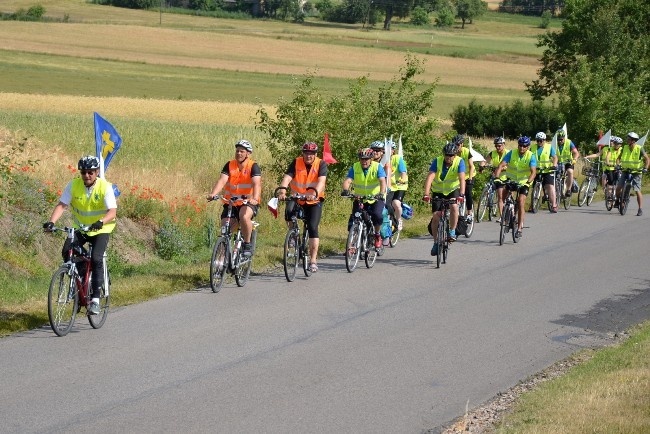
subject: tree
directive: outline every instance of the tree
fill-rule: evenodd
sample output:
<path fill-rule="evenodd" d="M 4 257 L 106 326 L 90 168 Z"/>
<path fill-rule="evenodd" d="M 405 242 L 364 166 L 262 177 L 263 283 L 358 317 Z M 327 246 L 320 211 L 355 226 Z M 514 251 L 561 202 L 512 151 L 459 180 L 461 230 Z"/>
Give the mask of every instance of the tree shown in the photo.
<path fill-rule="evenodd" d="M 617 127 L 617 131 L 647 128 L 647 120 L 650 115 L 650 3 L 633 0 L 567 0 L 562 31 L 543 34 L 538 41 L 538 46 L 545 47 L 541 60 L 542 66 L 538 73 L 538 78 L 527 84 L 528 91 L 534 100 L 542 100 L 554 95 L 558 96 L 560 109 L 570 127 L 571 136 L 579 141 L 592 141 L 596 131 Z"/>
<path fill-rule="evenodd" d="M 457 16 L 462 22 L 461 28 L 464 29 L 465 24 L 467 21 L 472 22 L 473 19 L 478 17 L 484 14 L 487 10 L 487 3 L 481 0 L 456 0 L 456 8 Z"/>
<path fill-rule="evenodd" d="M 411 18 L 410 20 L 411 24 L 418 26 L 426 25 L 430 24 L 430 20 L 427 11 L 422 7 L 419 6 L 414 8 L 413 12 L 411 14 Z"/>

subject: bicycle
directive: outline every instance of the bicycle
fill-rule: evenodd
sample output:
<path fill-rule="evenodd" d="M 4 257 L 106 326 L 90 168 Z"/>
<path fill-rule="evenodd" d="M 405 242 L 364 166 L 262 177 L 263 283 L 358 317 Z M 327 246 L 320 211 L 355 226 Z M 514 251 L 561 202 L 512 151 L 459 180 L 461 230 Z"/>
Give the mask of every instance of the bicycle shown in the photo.
<path fill-rule="evenodd" d="M 531 198 L 531 210 L 533 214 L 537 213 L 545 199 L 548 201 L 548 197 L 543 192 L 543 173 L 537 173 L 533 182 Z"/>
<path fill-rule="evenodd" d="M 237 287 L 243 287 L 248 280 L 252 266 L 252 260 L 255 249 L 257 233 L 257 228 L 260 224 L 253 219 L 253 225 L 250 242 L 251 248 L 251 257 L 244 256 L 242 250 L 244 240 L 239 225 L 234 237 L 231 231 L 231 219 L 234 218 L 233 213 L 234 204 L 240 202 L 243 204 L 247 204 L 247 196 L 234 196 L 229 198 L 225 225 L 221 227 L 221 234 L 217 239 L 214 246 L 210 266 L 210 283 L 212 291 L 215 293 L 219 292 L 223 284 L 226 271 L 234 276 Z M 211 200 L 217 200 L 224 197 L 216 194 Z"/>
<path fill-rule="evenodd" d="M 100 311 L 98 315 L 90 315 L 89 308 L 92 298 L 91 284 L 92 280 L 92 244 L 86 249 L 83 244 L 74 243 L 76 231 L 84 233 L 91 229 L 87 226 L 83 226 L 78 229 L 67 227 L 61 228 L 53 227 L 52 232 L 60 231 L 66 233 L 68 239 L 72 241 L 68 250 L 65 254 L 65 261 L 53 274 L 48 292 L 48 314 L 49 322 L 55 334 L 61 337 L 67 335 L 72 328 L 77 314 L 84 306 L 90 325 L 95 329 L 101 328 L 105 322 L 110 308 L 110 275 L 107 268 L 106 254 L 103 258 L 104 272 L 104 284 L 101 289 L 100 302 Z"/>
<path fill-rule="evenodd" d="M 517 228 L 517 206 L 519 198 L 519 184 L 513 181 L 507 180 L 504 186 L 506 190 L 506 197 L 504 201 L 504 206 L 500 224 L 499 245 L 503 245 L 505 238 L 505 234 L 510 231 L 512 234 L 513 243 L 518 243 L 518 237 L 516 236 Z M 513 198 L 513 191 L 517 191 L 515 198 Z"/>
<path fill-rule="evenodd" d="M 498 209 L 498 204 L 496 195 L 497 191 L 494 182 L 494 177 L 491 175 L 489 180 L 485 185 L 479 199 L 476 212 L 476 222 L 479 223 L 485 219 L 486 211 L 488 220 L 491 221 L 493 217 L 497 217 Z"/>
<path fill-rule="evenodd" d="M 466 201 L 463 201 L 459 206 L 459 220 L 457 227 L 457 233 L 462 233 L 466 238 L 470 238 L 473 232 L 474 224 L 474 220 L 473 216 L 467 214 L 467 208 Z M 459 232 L 458 225 L 465 226 L 465 230 Z"/>
<path fill-rule="evenodd" d="M 568 189 L 569 197 L 566 196 L 566 177 L 567 177 L 565 165 L 564 163 L 558 163 L 558 167 L 556 177 L 556 198 L 557 206 L 559 206 L 560 199 L 562 202 L 565 210 L 569 209 L 571 205 L 571 200 L 573 192 L 573 186 L 569 186 L 569 191 Z"/>
<path fill-rule="evenodd" d="M 358 210 L 352 214 L 352 223 L 348 235 L 346 243 L 345 263 L 347 271 L 351 273 L 356 269 L 361 253 L 364 253 L 364 260 L 367 268 L 372 268 L 378 255 L 383 252 L 384 247 L 378 248 L 374 248 L 374 226 L 368 213 L 364 205 L 364 201 L 383 198 L 380 194 L 376 196 L 371 195 L 363 196 L 348 194 L 347 197 L 358 203 Z"/>
<path fill-rule="evenodd" d="M 620 167 L 617 166 L 614 170 L 615 174 L 614 175 L 614 181 L 613 185 L 607 185 L 605 189 L 605 205 L 607 210 L 610 211 L 612 210 L 617 199 L 616 190 L 616 184 L 622 173 Z"/>
<path fill-rule="evenodd" d="M 456 198 L 447 199 L 441 198 L 432 198 L 431 200 L 440 204 L 439 214 L 440 218 L 438 222 L 437 231 L 438 253 L 436 256 L 436 267 L 439 268 L 441 263 L 445 264 L 447 260 L 450 243 L 453 241 L 448 235 L 449 231 L 449 224 L 450 206 L 458 202 Z"/>
<path fill-rule="evenodd" d="M 292 282 L 295 278 L 298 262 L 301 261 L 303 271 L 306 277 L 310 277 L 312 273 L 309 262 L 309 236 L 305 217 L 304 210 L 298 201 L 305 200 L 307 195 L 303 194 L 292 194 L 283 201 L 294 201 L 294 210 L 285 239 L 284 246 L 283 266 L 285 275 L 287 281 Z M 280 190 L 287 190 L 287 187 L 277 187 L 274 192 L 274 198 Z M 302 220 L 303 224 L 302 234 L 297 220 Z M 316 188 L 310 187 L 306 190 L 312 190 L 317 194 Z"/>
<path fill-rule="evenodd" d="M 581 183 L 578 194 L 578 206 L 581 207 L 586 203 L 587 206 L 590 206 L 593 200 L 599 182 L 601 178 L 601 161 L 594 162 L 584 157 L 585 164 L 582 169 L 582 174 L 586 176 Z"/>
<path fill-rule="evenodd" d="M 391 235 L 389 239 L 389 247 L 395 247 L 399 240 L 401 233 L 402 229 L 399 225 L 399 218 L 395 216 L 395 211 L 391 203 L 390 206 L 387 200 L 386 206 L 388 210 L 388 214 L 391 222 Z M 397 183 L 399 186 L 403 184 L 398 179 Z"/>
<path fill-rule="evenodd" d="M 619 211 L 622 216 L 626 214 L 628 207 L 630 199 L 631 192 L 634 182 L 634 176 L 643 172 L 637 170 L 631 171 L 624 170 L 621 175 L 624 179 L 624 183 L 620 198 L 619 199 Z"/>

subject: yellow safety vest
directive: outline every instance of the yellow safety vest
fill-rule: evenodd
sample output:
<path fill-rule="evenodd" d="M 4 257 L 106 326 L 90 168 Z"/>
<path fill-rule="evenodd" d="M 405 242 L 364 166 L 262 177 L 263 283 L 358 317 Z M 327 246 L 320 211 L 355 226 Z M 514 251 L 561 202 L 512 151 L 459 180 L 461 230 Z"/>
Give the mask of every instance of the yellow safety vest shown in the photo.
<path fill-rule="evenodd" d="M 643 166 L 641 158 L 641 147 L 635 144 L 632 150 L 626 145 L 623 149 L 620 156 L 621 164 L 622 169 L 627 171 L 634 172 L 638 172 L 642 170 Z"/>
<path fill-rule="evenodd" d="M 494 150 L 490 152 L 491 164 L 494 168 L 498 167 L 501 162 L 503 158 L 507 153 L 508 152 L 504 152 L 503 155 L 499 155 L 498 151 Z M 498 179 L 504 182 L 507 178 L 504 172 Z"/>
<path fill-rule="evenodd" d="M 544 144 L 541 152 L 538 157 L 538 163 L 537 167 L 541 173 L 550 173 L 550 167 L 552 167 L 552 160 L 550 155 L 551 153 L 551 144 Z"/>
<path fill-rule="evenodd" d="M 510 160 L 508 163 L 506 171 L 506 176 L 511 180 L 521 184 L 526 183 L 531 174 L 530 165 L 532 156 L 532 152 L 528 149 L 522 157 L 517 150 L 510 150 Z"/>
<path fill-rule="evenodd" d="M 398 175 L 397 171 L 399 163 L 401 157 L 398 155 L 392 155 L 391 158 L 391 189 L 395 191 L 400 190 L 407 190 L 408 186 L 408 174 L 406 179 L 407 179 L 406 183 L 402 184 L 397 184 L 397 180 L 401 178 L 396 175 Z"/>
<path fill-rule="evenodd" d="M 616 149 L 610 146 L 608 146 L 604 154 L 603 162 L 605 165 L 604 171 L 614 171 L 617 160 L 621 154 L 622 147 Z M 607 156 L 609 156 L 609 163 L 605 164 L 607 160 Z"/>
<path fill-rule="evenodd" d="M 71 193 L 72 199 L 70 205 L 75 227 L 79 227 L 80 225 L 89 226 L 105 216 L 108 211 L 104 202 L 107 189 L 112 187 L 111 183 L 102 178 L 97 178 L 91 192 L 88 197 L 86 188 L 81 178 L 76 178 L 72 180 L 71 189 Z M 115 227 L 115 220 L 104 224 L 101 230 L 87 232 L 91 236 L 103 233 L 111 233 Z"/>
<path fill-rule="evenodd" d="M 378 195 L 381 191 L 380 182 L 378 175 L 379 163 L 372 161 L 365 175 L 360 162 L 354 163 L 353 168 L 354 173 L 353 186 L 355 194 L 363 196 L 372 195 Z M 374 200 L 373 200 L 366 201 L 373 204 Z"/>
<path fill-rule="evenodd" d="M 558 143 L 558 150 L 559 154 L 558 157 L 560 162 L 567 163 L 573 163 L 573 157 L 571 151 L 571 147 L 572 141 L 567 138 L 565 138 L 564 144 L 561 151 L 560 152 L 559 145 Z"/>
<path fill-rule="evenodd" d="M 469 149 L 470 148 L 463 147 L 460 153 L 460 157 L 465 161 L 467 179 L 469 180 L 470 168 L 470 164 L 469 160 L 471 156 Z"/>
<path fill-rule="evenodd" d="M 437 157 L 437 176 L 433 179 L 432 190 L 435 193 L 441 193 L 448 196 L 449 194 L 460 187 L 460 182 L 458 170 L 461 159 L 459 156 L 455 156 L 444 178 L 442 176 L 444 164 L 444 157 Z"/>

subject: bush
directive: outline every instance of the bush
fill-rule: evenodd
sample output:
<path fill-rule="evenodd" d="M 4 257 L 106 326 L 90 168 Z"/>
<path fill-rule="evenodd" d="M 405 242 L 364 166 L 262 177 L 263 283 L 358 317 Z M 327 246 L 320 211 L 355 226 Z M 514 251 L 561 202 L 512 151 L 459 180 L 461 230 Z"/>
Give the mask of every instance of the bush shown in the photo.
<path fill-rule="evenodd" d="M 542 13 L 541 18 L 541 20 L 539 26 L 542 29 L 547 29 L 549 26 L 552 18 L 552 14 L 550 10 L 546 10 Z"/>
<path fill-rule="evenodd" d="M 450 27 L 454 25 L 455 19 L 455 13 L 450 7 L 444 7 L 439 10 L 435 21 L 437 27 Z"/>
<path fill-rule="evenodd" d="M 177 225 L 170 220 L 164 221 L 155 237 L 155 244 L 156 252 L 161 259 L 169 260 L 186 256 L 192 251 L 192 244 L 191 239 L 185 235 Z"/>
<path fill-rule="evenodd" d="M 414 8 L 411 14 L 411 18 L 410 20 L 411 24 L 418 26 L 426 25 L 430 24 L 430 19 L 427 12 L 424 8 L 418 6 L 418 7 Z"/>

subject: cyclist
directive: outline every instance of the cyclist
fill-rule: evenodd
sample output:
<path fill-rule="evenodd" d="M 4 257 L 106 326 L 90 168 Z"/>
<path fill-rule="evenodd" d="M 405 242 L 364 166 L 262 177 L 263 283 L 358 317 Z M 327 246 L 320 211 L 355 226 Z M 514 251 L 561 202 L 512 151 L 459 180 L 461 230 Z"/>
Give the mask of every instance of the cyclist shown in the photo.
<path fill-rule="evenodd" d="M 475 171 L 473 157 L 470 152 L 469 148 L 464 147 L 465 135 L 459 134 L 453 138 L 452 143 L 455 143 L 459 149 L 459 156 L 464 160 L 466 171 L 466 184 L 465 197 L 467 208 L 467 216 L 470 220 L 473 219 L 473 190 Z"/>
<path fill-rule="evenodd" d="M 373 153 L 373 160 L 381 165 L 381 161 L 384 156 L 385 152 L 385 143 L 381 141 L 375 141 L 371 143 L 370 148 Z M 391 168 L 390 161 L 382 165 L 382 166 L 386 174 L 387 190 L 388 192 L 391 187 Z"/>
<path fill-rule="evenodd" d="M 508 179 L 517 183 L 518 187 L 519 197 L 517 205 L 517 212 L 518 228 L 515 236 L 521 238 L 523 228 L 525 212 L 525 203 L 529 188 L 536 175 L 537 160 L 535 156 L 530 150 L 531 141 L 529 137 L 525 136 L 521 136 L 518 140 L 518 149 L 509 151 L 504 157 L 494 173 L 497 178 L 506 167 L 506 175 Z"/>
<path fill-rule="evenodd" d="M 52 231 L 56 222 L 62 215 L 66 208 L 70 208 L 73 219 L 73 225 L 78 228 L 82 226 L 90 226 L 90 231 L 86 233 L 75 232 L 75 240 L 66 239 L 62 252 L 63 258 L 73 242 L 77 245 L 82 245 L 89 241 L 92 247 L 92 268 L 93 272 L 92 285 L 92 299 L 88 311 L 91 315 L 97 315 L 100 311 L 99 304 L 102 287 L 104 283 L 104 272 L 103 257 L 108 245 L 110 234 L 115 227 L 117 206 L 112 184 L 103 178 L 98 178 L 100 162 L 96 156 L 84 156 L 78 162 L 78 167 L 81 177 L 74 179 L 68 183 L 52 213 L 48 222 L 43 225 L 44 230 L 48 232 Z"/>
<path fill-rule="evenodd" d="M 322 216 L 322 205 L 324 200 L 326 179 L 328 172 L 327 163 L 317 157 L 318 145 L 313 142 L 307 142 L 302 145 L 302 155 L 291 162 L 280 184 L 281 187 L 290 187 L 293 193 L 308 195 L 306 200 L 299 201 L 305 215 L 309 237 L 309 244 L 310 260 L 309 269 L 315 273 L 318 269 L 317 263 L 319 243 L 318 227 Z M 285 220 L 289 222 L 294 213 L 295 202 L 289 201 L 285 210 Z M 278 199 L 286 199 L 286 190 L 279 190 Z M 316 193 L 311 189 L 315 189 Z"/>
<path fill-rule="evenodd" d="M 249 141 L 242 139 L 235 144 L 235 158 L 226 163 L 223 167 L 220 176 L 207 199 L 211 200 L 223 189 L 225 193 L 223 198 L 224 206 L 221 216 L 221 224 L 225 226 L 227 216 L 229 199 L 234 196 L 247 196 L 247 202 L 234 206 L 234 218 L 231 222 L 231 228 L 237 230 L 237 224 L 241 224 L 241 230 L 244 241 L 242 249 L 242 254 L 247 257 L 252 256 L 252 248 L 250 243 L 253 227 L 252 219 L 256 216 L 261 198 L 261 170 L 258 164 L 250 158 L 253 151 L 253 146 Z"/>
<path fill-rule="evenodd" d="M 555 186 L 555 176 L 557 167 L 558 159 L 555 149 L 546 141 L 547 137 L 544 132 L 538 132 L 535 137 L 536 139 L 536 144 L 531 146 L 531 150 L 537 159 L 537 169 L 540 176 L 541 174 L 541 180 L 544 191 L 548 199 L 552 205 L 550 212 L 557 213 L 556 195 Z"/>
<path fill-rule="evenodd" d="M 356 194 L 362 196 L 381 196 L 385 198 L 387 188 L 386 174 L 384 169 L 377 161 L 373 161 L 373 150 L 370 148 L 361 148 L 358 152 L 359 162 L 356 162 L 349 170 L 346 178 L 343 182 L 341 195 L 345 196 L 349 195 L 349 190 L 352 185 Z M 378 250 L 382 245 L 380 231 L 383 220 L 383 209 L 385 205 L 385 200 L 381 199 L 365 199 L 366 208 L 371 218 L 374 229 L 374 245 Z M 353 205 L 352 214 L 358 211 L 358 205 L 356 200 Z"/>
<path fill-rule="evenodd" d="M 566 137 L 566 133 L 563 128 L 557 130 L 558 155 L 559 162 L 564 163 L 566 174 L 565 196 L 570 197 L 572 191 L 574 175 L 574 165 L 577 159 L 580 155 L 578 150 L 573 142 Z M 561 195 L 561 192 L 557 193 Z"/>
<path fill-rule="evenodd" d="M 610 143 L 607 145 L 597 145 L 597 151 L 591 154 L 584 157 L 585 159 L 594 158 L 598 158 L 598 162 L 600 162 L 603 168 L 603 171 L 601 179 L 601 185 L 605 191 L 607 179 L 604 168 L 607 151 L 611 148 L 614 143 L 615 136 L 610 136 Z"/>
<path fill-rule="evenodd" d="M 486 160 L 480 163 L 480 167 L 491 166 L 495 168 L 499 165 L 506 153 L 505 144 L 505 139 L 500 136 L 494 139 L 495 150 L 488 153 Z M 506 177 L 504 173 L 501 177 L 494 179 L 494 183 L 499 211 L 499 216 L 502 213 L 504 200 L 503 193 L 504 182 L 506 181 Z M 496 221 L 500 223 L 500 218 Z"/>
<path fill-rule="evenodd" d="M 386 203 L 389 210 L 397 218 L 398 226 L 398 230 L 402 230 L 403 223 L 402 220 L 402 203 L 406 192 L 408 188 L 408 181 L 407 166 L 403 157 L 395 153 L 396 145 L 393 141 L 389 141 L 391 146 L 390 173 L 391 173 Z"/>
<path fill-rule="evenodd" d="M 624 175 L 632 173 L 632 185 L 637 197 L 638 209 L 637 216 L 642 216 L 642 196 L 641 189 L 642 173 L 646 173 L 650 165 L 650 158 L 642 147 L 637 144 L 639 137 L 637 133 L 633 132 L 629 132 L 627 136 L 627 145 L 622 148 L 618 161 L 619 161 Z M 625 181 L 626 176 L 621 176 L 618 181 L 616 189 L 617 197 L 620 197 Z"/>
<path fill-rule="evenodd" d="M 435 198 L 447 199 L 456 198 L 458 202 L 463 202 L 466 191 L 465 170 L 465 163 L 462 158 L 457 155 L 459 152 L 459 147 L 454 143 L 447 142 L 443 149 L 444 156 L 434 159 L 429 169 L 428 175 L 425 181 L 423 201 L 432 203 L 432 218 L 429 225 L 429 233 L 433 235 L 434 239 L 434 243 L 431 250 L 431 255 L 435 257 L 438 253 L 437 227 L 440 219 L 440 211 L 443 205 Z M 450 241 L 456 241 L 456 236 L 455 230 L 457 225 L 459 214 L 458 203 L 450 205 L 450 213 L 449 232 L 448 237 Z M 432 190 L 433 195 L 429 196 Z"/>
<path fill-rule="evenodd" d="M 617 160 L 619 159 L 622 148 L 623 139 L 617 136 L 612 136 L 609 147 L 604 148 L 604 165 L 603 174 L 606 180 L 606 190 L 611 195 L 616 184 L 617 184 L 619 171 L 616 168 Z"/>

